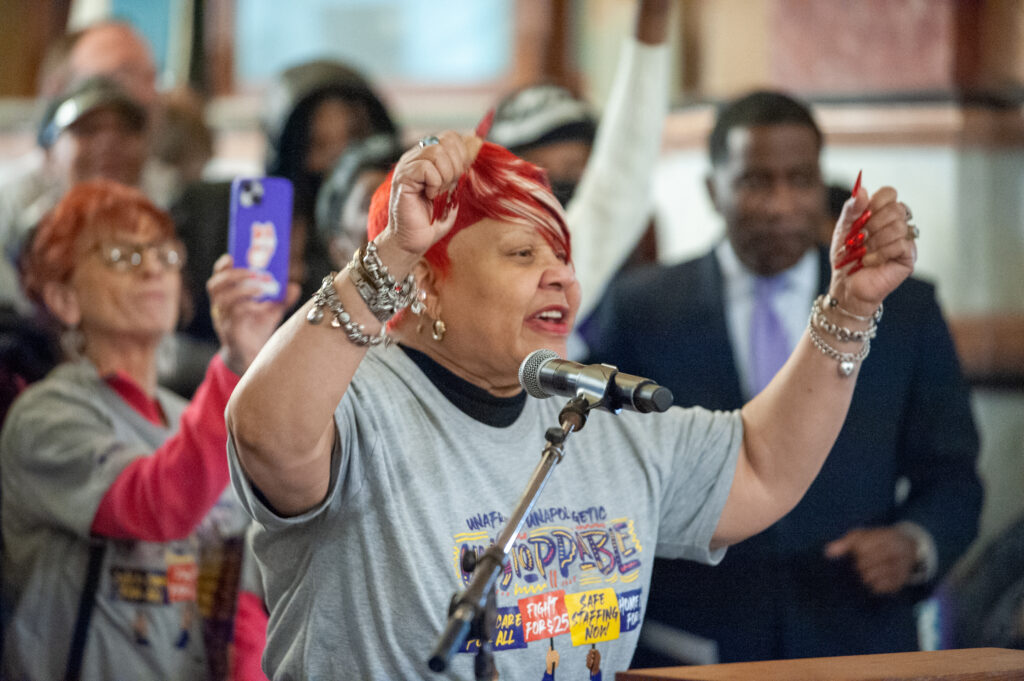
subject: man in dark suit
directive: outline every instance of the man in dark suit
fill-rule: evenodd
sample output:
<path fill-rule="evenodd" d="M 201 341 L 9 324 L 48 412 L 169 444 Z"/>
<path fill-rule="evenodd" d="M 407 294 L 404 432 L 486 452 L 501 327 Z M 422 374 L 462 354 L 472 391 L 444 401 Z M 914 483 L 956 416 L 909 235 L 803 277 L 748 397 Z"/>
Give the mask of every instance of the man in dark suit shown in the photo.
<path fill-rule="evenodd" d="M 910 278 L 885 300 L 884 316 L 862 366 L 847 421 L 819 476 L 798 506 L 769 530 L 731 548 L 721 564 L 710 568 L 683 561 L 656 560 L 644 633 L 669 626 L 716 642 L 719 662 L 907 651 L 918 648 L 914 606 L 961 554 L 976 535 L 982 492 L 975 470 L 978 439 L 955 350 L 930 284 Z M 626 372 L 652 377 L 673 391 L 677 405 L 738 409 L 765 386 L 757 353 L 768 343 L 752 335 L 764 326 L 753 318 L 770 309 L 791 350 L 805 331 L 812 300 L 829 289 L 830 254 L 815 244 L 827 201 L 819 164 L 822 136 L 807 107 L 782 94 L 760 91 L 727 104 L 720 111 L 709 142 L 712 170 L 707 182 L 713 204 L 725 222 L 727 238 L 707 255 L 678 265 L 629 271 L 610 287 L 588 330 L 591 360 L 614 364 Z M 642 635 L 634 667 L 680 664 L 668 645 L 658 650 L 644 644 L 654 636 Z M 774 298 L 754 298 L 764 281 L 774 282 Z M 838 250 L 846 234 L 832 244 Z"/>

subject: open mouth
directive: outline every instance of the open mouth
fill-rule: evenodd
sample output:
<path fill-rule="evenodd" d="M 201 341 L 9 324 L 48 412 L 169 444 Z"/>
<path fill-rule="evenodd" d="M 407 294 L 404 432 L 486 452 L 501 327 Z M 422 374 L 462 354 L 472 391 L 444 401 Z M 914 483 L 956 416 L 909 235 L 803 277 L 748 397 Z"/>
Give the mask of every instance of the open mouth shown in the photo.
<path fill-rule="evenodd" d="M 527 324 L 541 332 L 559 335 L 567 334 L 569 330 L 569 312 L 565 307 L 556 306 L 542 309 L 527 318 Z"/>
<path fill-rule="evenodd" d="M 562 322 L 565 317 L 564 311 L 555 309 L 551 309 L 542 311 L 535 315 L 535 318 L 547 321 Z"/>

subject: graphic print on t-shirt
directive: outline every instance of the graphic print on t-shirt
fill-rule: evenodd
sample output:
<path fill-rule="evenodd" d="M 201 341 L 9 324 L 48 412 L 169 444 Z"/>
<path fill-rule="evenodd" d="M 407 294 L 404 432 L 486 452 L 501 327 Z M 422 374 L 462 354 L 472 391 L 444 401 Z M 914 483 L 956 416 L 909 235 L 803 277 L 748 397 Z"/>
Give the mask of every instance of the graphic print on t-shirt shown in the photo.
<path fill-rule="evenodd" d="M 193 620 L 197 614 L 197 588 L 199 571 L 193 546 L 186 542 L 168 545 L 138 542 L 118 546 L 109 566 L 109 588 L 108 597 L 111 601 L 127 603 L 135 607 L 130 622 L 136 646 L 148 647 L 152 644 L 150 620 L 154 617 L 164 617 L 155 611 L 173 607 L 178 619 L 179 629 L 172 643 L 175 648 L 184 649 L 190 644 Z"/>
<path fill-rule="evenodd" d="M 585 508 L 545 507 L 536 509 L 527 516 L 496 585 L 498 607 L 494 646 L 496 652 L 526 647 L 531 643 L 547 646 L 552 639 L 574 646 L 588 645 L 617 639 L 621 634 L 637 628 L 640 623 L 640 587 L 630 587 L 640 578 L 643 553 L 631 517 L 612 518 L 602 506 Z M 470 550 L 480 554 L 492 544 L 507 520 L 501 512 L 487 511 L 466 519 L 467 531 L 454 536 L 452 564 L 464 585 L 468 585 L 472 575 L 462 570 L 462 555 Z M 466 641 L 461 652 L 474 653 L 479 649 L 479 640 Z"/>

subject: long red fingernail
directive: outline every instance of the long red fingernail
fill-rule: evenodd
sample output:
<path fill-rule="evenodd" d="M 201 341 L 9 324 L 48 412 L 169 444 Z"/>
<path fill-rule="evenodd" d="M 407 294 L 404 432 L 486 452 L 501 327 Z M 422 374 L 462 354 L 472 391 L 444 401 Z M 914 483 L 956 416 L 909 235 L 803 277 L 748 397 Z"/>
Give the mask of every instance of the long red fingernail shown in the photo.
<path fill-rule="evenodd" d="M 847 236 L 845 242 L 846 248 L 852 250 L 861 247 L 865 241 L 866 235 L 863 231 L 851 232 L 851 234 Z"/>
<path fill-rule="evenodd" d="M 866 209 L 852 224 L 848 234 L 852 234 L 862 229 L 872 215 L 871 209 Z"/>
<path fill-rule="evenodd" d="M 851 195 L 852 197 L 856 197 L 858 193 L 861 186 L 862 170 L 858 172 L 855 184 L 852 190 Z"/>
<path fill-rule="evenodd" d="M 866 247 L 861 247 L 848 253 L 846 257 L 844 258 L 834 266 L 834 269 L 840 269 L 850 263 L 860 259 L 866 254 Z"/>
<path fill-rule="evenodd" d="M 859 262 L 847 272 L 847 276 L 849 276 L 853 274 L 862 269 L 863 269 L 863 262 Z"/>

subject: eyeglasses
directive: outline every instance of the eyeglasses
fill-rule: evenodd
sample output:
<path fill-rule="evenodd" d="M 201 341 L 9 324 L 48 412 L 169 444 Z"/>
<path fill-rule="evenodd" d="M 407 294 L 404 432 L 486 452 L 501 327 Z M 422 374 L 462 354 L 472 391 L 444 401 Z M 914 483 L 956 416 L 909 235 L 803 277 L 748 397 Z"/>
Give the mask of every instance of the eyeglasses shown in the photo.
<path fill-rule="evenodd" d="M 174 238 L 160 241 L 141 244 L 137 244 L 126 242 L 108 242 L 99 244 L 98 250 L 105 264 L 112 269 L 119 271 L 127 271 L 136 269 L 142 265 L 145 252 L 152 251 L 161 265 L 170 269 L 178 270 L 184 265 L 185 257 L 185 249 L 183 244 Z"/>

